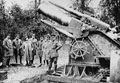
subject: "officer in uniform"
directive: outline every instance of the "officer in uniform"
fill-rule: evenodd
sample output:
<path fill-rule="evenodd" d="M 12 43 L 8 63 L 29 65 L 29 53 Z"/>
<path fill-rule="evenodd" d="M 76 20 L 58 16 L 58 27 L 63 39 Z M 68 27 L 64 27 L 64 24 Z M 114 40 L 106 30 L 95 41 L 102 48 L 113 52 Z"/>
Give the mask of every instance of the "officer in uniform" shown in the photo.
<path fill-rule="evenodd" d="M 23 53 L 25 57 L 26 61 L 26 64 L 24 65 L 29 66 L 30 66 L 30 55 L 32 55 L 31 48 L 31 43 L 28 38 L 28 35 L 27 37 L 26 35 L 25 40 L 22 45 L 22 49 L 24 53 Z"/>
<path fill-rule="evenodd" d="M 49 63 L 48 59 L 49 61 L 48 53 L 50 49 L 49 50 L 50 46 L 49 47 L 50 43 L 50 36 L 48 35 L 46 35 L 45 40 L 44 38 L 42 49 L 43 47 L 43 61 L 45 66 L 45 62 L 47 66 Z"/>
<path fill-rule="evenodd" d="M 32 38 L 29 39 L 30 43 L 31 41 L 31 49 L 32 55 L 30 55 L 30 64 L 32 67 L 34 60 L 34 56 L 36 55 L 37 43 L 37 39 L 35 38 L 35 34 L 32 35 Z"/>
<path fill-rule="evenodd" d="M 13 40 L 13 44 L 14 52 L 16 63 L 19 61 L 17 59 L 19 55 L 20 60 L 20 64 L 22 64 L 22 56 L 23 56 L 21 52 L 22 52 L 22 47 L 21 49 L 22 43 L 21 39 L 19 39 L 19 35 L 17 34 L 15 39 Z"/>
<path fill-rule="evenodd" d="M 43 51 L 42 47 L 43 43 L 43 37 L 40 37 L 40 39 L 37 43 L 37 47 L 36 54 L 37 55 L 39 56 L 40 64 L 38 67 L 42 66 L 42 61 Z"/>
<path fill-rule="evenodd" d="M 6 38 L 3 40 L 4 52 L 3 63 L 3 67 L 9 67 L 10 65 L 10 59 L 13 55 L 13 47 L 12 42 L 10 38 L 10 34 L 8 34 Z"/>
<path fill-rule="evenodd" d="M 49 67 L 48 72 L 50 72 L 52 67 L 53 62 L 54 64 L 54 70 L 53 74 L 55 74 L 57 69 L 57 61 L 59 56 L 58 52 L 59 50 L 62 46 L 56 38 L 55 36 L 52 41 L 52 47 L 48 54 L 49 54 Z"/>

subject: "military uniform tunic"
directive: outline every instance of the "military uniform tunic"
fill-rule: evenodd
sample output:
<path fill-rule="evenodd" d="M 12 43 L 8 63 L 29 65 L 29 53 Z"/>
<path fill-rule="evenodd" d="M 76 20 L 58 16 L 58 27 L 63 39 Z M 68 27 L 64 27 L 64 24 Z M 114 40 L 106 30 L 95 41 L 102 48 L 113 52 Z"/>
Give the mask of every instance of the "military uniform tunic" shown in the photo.
<path fill-rule="evenodd" d="M 13 56 L 13 50 L 12 41 L 11 40 L 6 38 L 5 40 L 4 38 L 3 45 L 5 48 L 4 52 L 4 56 Z"/>
<path fill-rule="evenodd" d="M 21 47 L 22 43 L 21 39 L 14 39 L 13 41 L 13 45 L 15 48 L 14 49 L 14 53 L 21 56 Z"/>
<path fill-rule="evenodd" d="M 29 40 L 31 45 L 31 49 L 30 50 L 32 53 L 32 55 L 30 55 L 30 60 L 32 60 L 36 54 L 37 43 L 37 39 L 33 38 L 30 38 Z"/>
<path fill-rule="evenodd" d="M 44 43 L 42 41 L 38 41 L 37 44 L 37 48 L 36 55 L 40 56 L 41 58 L 43 54 L 42 44 Z"/>

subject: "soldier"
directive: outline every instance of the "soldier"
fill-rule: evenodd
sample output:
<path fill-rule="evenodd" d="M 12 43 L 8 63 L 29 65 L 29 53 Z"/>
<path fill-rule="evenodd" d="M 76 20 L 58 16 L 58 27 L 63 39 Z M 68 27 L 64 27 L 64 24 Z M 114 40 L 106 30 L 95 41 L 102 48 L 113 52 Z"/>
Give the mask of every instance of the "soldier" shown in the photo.
<path fill-rule="evenodd" d="M 29 63 L 30 59 L 30 55 L 32 54 L 30 50 L 31 48 L 31 42 L 29 41 L 27 35 L 25 39 L 25 40 L 22 45 L 22 48 L 24 52 L 24 54 L 26 61 L 26 66 L 29 66 L 30 65 L 30 61 Z"/>
<path fill-rule="evenodd" d="M 47 65 L 49 64 L 48 61 L 49 60 L 48 55 L 49 50 L 50 46 L 49 48 L 50 41 L 50 37 L 51 36 L 47 35 L 44 40 L 43 43 L 43 47 L 42 45 L 43 51 L 43 61 L 45 66 L 45 62 Z"/>
<path fill-rule="evenodd" d="M 49 65 L 49 54 L 48 54 L 51 49 L 53 45 L 51 44 L 53 44 L 51 39 L 49 34 L 48 36 L 47 40 L 48 38 L 47 42 L 47 46 L 46 53 L 46 57 L 47 65 Z"/>
<path fill-rule="evenodd" d="M 34 56 L 36 55 L 37 43 L 37 39 L 35 38 L 35 34 L 32 35 L 32 38 L 29 39 L 30 43 L 31 41 L 31 46 L 32 50 L 31 48 L 32 54 L 31 56 L 30 54 L 30 64 L 32 67 L 34 60 Z"/>
<path fill-rule="evenodd" d="M 6 38 L 3 40 L 4 52 L 3 63 L 3 67 L 9 67 L 10 65 L 10 59 L 13 55 L 13 49 L 12 42 L 10 38 L 10 34 L 8 34 Z"/>
<path fill-rule="evenodd" d="M 38 67 L 42 66 L 42 61 L 43 51 L 42 47 L 43 41 L 43 37 L 40 37 L 40 39 L 37 43 L 37 49 L 36 53 L 38 54 L 35 54 L 39 56 L 40 64 Z"/>
<path fill-rule="evenodd" d="M 16 63 L 17 65 L 18 60 L 17 59 L 19 55 L 20 63 L 21 65 L 22 63 L 22 56 L 23 56 L 21 52 L 22 52 L 22 47 L 21 49 L 22 43 L 21 39 L 19 39 L 19 35 L 17 34 L 15 39 L 13 40 L 13 44 L 14 52 Z"/>
<path fill-rule="evenodd" d="M 44 37 L 42 48 L 43 50 L 43 63 L 45 66 L 46 57 L 45 53 L 47 44 L 47 37 Z"/>
<path fill-rule="evenodd" d="M 62 46 L 56 38 L 55 36 L 52 41 L 52 47 L 48 54 L 49 54 L 49 59 L 50 63 L 49 61 L 49 67 L 48 72 L 51 71 L 52 63 L 54 63 L 54 70 L 53 74 L 56 73 L 57 67 L 57 62 L 59 54 L 58 53 L 59 50 Z"/>

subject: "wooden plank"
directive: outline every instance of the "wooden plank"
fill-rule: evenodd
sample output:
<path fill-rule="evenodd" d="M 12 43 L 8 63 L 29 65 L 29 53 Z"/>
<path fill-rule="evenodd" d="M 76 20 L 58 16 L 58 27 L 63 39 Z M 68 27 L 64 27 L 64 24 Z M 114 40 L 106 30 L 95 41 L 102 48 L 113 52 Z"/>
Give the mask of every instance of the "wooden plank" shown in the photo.
<path fill-rule="evenodd" d="M 92 80 L 90 81 L 79 79 L 77 79 L 65 77 L 56 76 L 48 75 L 47 76 L 43 76 L 43 79 L 51 81 L 59 82 L 68 83 L 100 83 L 98 82 L 92 82 Z"/>
<path fill-rule="evenodd" d="M 100 67 L 100 64 L 90 63 L 80 63 L 78 64 L 76 63 L 72 63 L 67 65 L 72 65 L 82 67 L 88 66 L 93 67 Z"/>

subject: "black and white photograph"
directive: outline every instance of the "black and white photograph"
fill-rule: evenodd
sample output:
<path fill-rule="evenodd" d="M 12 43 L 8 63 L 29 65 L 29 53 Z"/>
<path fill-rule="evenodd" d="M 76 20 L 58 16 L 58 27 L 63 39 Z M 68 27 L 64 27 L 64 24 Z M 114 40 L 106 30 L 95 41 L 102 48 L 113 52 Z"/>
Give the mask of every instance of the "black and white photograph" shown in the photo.
<path fill-rule="evenodd" d="M 0 83 L 120 83 L 120 0 L 0 0 Z"/>

